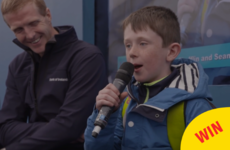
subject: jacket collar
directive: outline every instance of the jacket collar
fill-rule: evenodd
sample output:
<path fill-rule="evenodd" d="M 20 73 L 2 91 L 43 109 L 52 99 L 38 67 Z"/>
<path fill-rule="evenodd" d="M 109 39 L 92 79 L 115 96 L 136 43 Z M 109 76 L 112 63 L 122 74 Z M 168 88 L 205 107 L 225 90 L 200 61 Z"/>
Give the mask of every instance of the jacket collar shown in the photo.
<path fill-rule="evenodd" d="M 172 67 L 173 67 L 180 71 L 180 73 L 178 77 L 177 77 L 162 91 L 155 96 L 149 99 L 145 104 L 145 105 L 149 105 L 154 107 L 159 110 L 164 110 L 169 108 L 175 104 L 180 102 L 181 101 L 194 99 L 201 98 L 208 99 L 212 99 L 210 94 L 207 90 L 208 82 L 208 78 L 203 69 L 201 65 L 198 63 L 188 59 L 178 59 L 173 62 Z M 138 91 L 137 93 L 138 86 L 134 77 L 133 77 L 128 87 L 128 91 L 131 98 L 138 98 Z"/>

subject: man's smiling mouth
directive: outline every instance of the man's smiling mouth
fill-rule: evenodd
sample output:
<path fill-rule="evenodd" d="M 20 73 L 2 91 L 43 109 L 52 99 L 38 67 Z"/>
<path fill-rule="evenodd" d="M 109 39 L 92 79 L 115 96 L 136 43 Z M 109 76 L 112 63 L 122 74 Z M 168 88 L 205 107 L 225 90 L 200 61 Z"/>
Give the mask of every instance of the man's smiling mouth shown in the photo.
<path fill-rule="evenodd" d="M 30 43 L 34 44 L 38 43 L 40 41 L 41 37 L 39 37 L 39 38 L 32 42 Z"/>

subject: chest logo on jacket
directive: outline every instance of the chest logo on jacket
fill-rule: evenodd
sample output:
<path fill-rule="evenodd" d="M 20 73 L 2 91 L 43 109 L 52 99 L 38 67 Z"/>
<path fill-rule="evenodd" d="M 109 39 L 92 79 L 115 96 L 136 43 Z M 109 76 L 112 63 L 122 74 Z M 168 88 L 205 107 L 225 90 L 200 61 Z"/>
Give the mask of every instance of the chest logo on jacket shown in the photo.
<path fill-rule="evenodd" d="M 50 78 L 49 81 L 52 82 L 56 81 L 59 82 L 67 82 L 68 80 L 68 78 Z"/>

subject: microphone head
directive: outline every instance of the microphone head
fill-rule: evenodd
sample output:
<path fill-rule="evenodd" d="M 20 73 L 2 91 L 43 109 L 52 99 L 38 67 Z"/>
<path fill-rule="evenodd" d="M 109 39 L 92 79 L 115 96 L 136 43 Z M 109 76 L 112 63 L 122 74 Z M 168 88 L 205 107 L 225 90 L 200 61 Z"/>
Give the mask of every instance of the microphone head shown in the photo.
<path fill-rule="evenodd" d="M 134 67 L 133 64 L 132 64 L 128 62 L 124 62 L 120 67 L 118 70 L 116 76 L 114 77 L 122 80 L 127 84 L 129 83 L 132 77 L 134 71 Z"/>

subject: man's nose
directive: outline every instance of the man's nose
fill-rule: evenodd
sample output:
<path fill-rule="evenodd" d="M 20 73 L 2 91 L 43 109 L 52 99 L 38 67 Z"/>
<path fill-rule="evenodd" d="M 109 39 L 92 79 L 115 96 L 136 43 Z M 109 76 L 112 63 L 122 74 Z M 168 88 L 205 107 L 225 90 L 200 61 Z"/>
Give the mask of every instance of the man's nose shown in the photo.
<path fill-rule="evenodd" d="M 31 42 L 33 42 L 29 40 L 34 40 L 35 36 L 35 32 L 29 28 L 25 28 L 25 31 L 26 39 L 30 41 Z"/>

